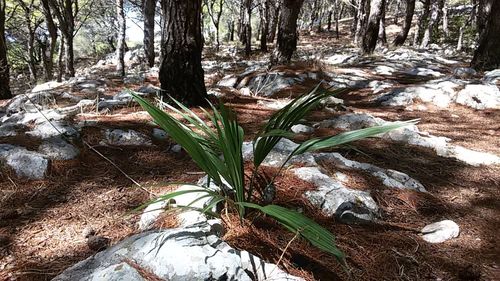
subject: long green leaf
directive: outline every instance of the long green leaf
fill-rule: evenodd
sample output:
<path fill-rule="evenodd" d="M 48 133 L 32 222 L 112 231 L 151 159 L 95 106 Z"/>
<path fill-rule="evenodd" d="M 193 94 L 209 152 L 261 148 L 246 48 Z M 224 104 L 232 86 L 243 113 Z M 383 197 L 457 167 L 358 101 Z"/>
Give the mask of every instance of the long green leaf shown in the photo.
<path fill-rule="evenodd" d="M 345 257 L 344 253 L 335 246 L 335 236 L 330 232 L 312 220 L 297 212 L 280 206 L 274 205 L 261 206 L 256 204 L 248 203 L 238 203 L 246 207 L 256 209 L 274 218 L 285 227 L 294 233 L 298 233 L 313 245 L 322 250 L 335 256 L 339 261 L 343 261 Z"/>

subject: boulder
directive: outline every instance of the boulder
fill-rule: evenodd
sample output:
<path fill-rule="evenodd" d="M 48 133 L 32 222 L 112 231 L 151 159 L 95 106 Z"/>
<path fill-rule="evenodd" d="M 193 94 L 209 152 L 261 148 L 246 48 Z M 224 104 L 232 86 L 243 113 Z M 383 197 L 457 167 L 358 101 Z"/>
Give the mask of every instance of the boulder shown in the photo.
<path fill-rule="evenodd" d="M 36 152 L 30 151 L 22 147 L 5 144 L 0 144 L 0 161 L 6 166 L 10 168 L 15 172 L 17 176 L 21 178 L 34 179 L 44 179 L 49 164 L 49 160 L 45 156 L 41 154 Z"/>
<path fill-rule="evenodd" d="M 368 192 L 350 189 L 345 186 L 339 181 L 333 179 L 327 175 L 321 172 L 319 168 L 315 167 L 301 167 L 291 171 L 299 178 L 316 186 L 317 190 L 311 191 L 307 191 L 304 195 L 313 205 L 321 209 L 327 216 L 335 216 L 343 222 L 351 224 L 362 223 L 367 223 L 375 220 L 378 215 L 378 206 Z"/>
<path fill-rule="evenodd" d="M 475 69 L 466 67 L 458 67 L 454 69 L 453 70 L 453 74 L 456 78 L 465 79 L 469 79 L 477 75 L 477 73 Z"/>
<path fill-rule="evenodd" d="M 464 89 L 459 92 L 456 99 L 456 102 L 463 105 L 477 109 L 496 109 L 500 108 L 500 91 L 497 86 L 491 85 L 475 84 L 473 85 L 466 85 Z"/>
<path fill-rule="evenodd" d="M 39 146 L 38 151 L 42 154 L 53 160 L 68 160 L 76 158 L 79 154 L 79 150 L 73 145 L 69 143 L 60 137 L 56 137 L 45 141 Z"/>
<path fill-rule="evenodd" d="M 50 121 L 52 122 L 45 121 L 45 122 L 38 124 L 31 130 L 25 133 L 27 135 L 42 139 L 48 139 L 56 137 L 63 135 L 67 137 L 74 138 L 78 138 L 79 134 L 75 127 L 64 121 Z"/>
<path fill-rule="evenodd" d="M 292 126 L 291 129 L 292 132 L 298 134 L 309 134 L 313 132 L 314 132 L 314 128 L 311 127 L 306 125 L 300 124 L 299 124 Z"/>
<path fill-rule="evenodd" d="M 109 129 L 104 132 L 105 138 L 105 143 L 109 145 L 116 146 L 151 146 L 152 144 L 151 140 L 145 135 L 134 130 Z"/>
<path fill-rule="evenodd" d="M 72 266 L 53 279 L 55 281 L 72 280 L 121 280 L 125 275 L 127 280 L 147 280 L 137 271 L 138 267 L 159 279 L 175 281 L 214 280 L 302 280 L 302 279 L 288 274 L 280 269 L 275 265 L 267 263 L 247 252 L 234 249 L 219 238 L 222 227 L 217 219 L 181 228 L 144 232 L 128 238 L 114 246 Z"/>
<path fill-rule="evenodd" d="M 426 241 L 430 243 L 441 243 L 454 238 L 458 237 L 460 230 L 459 226 L 454 222 L 450 220 L 445 220 L 430 224 L 424 227 L 421 231 L 423 235 L 422 238 Z"/>

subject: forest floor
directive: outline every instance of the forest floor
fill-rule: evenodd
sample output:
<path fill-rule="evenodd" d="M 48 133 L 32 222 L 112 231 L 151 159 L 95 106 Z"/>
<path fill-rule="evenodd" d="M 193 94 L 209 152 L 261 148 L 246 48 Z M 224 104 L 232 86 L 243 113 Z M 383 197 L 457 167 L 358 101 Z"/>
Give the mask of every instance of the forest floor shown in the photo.
<path fill-rule="evenodd" d="M 500 221 L 500 166 L 471 166 L 454 159 L 438 156 L 433 150 L 384 139 L 358 141 L 354 147 L 336 149 L 349 159 L 403 172 L 420 181 L 429 193 L 387 188 L 377 179 L 367 173 L 344 170 L 354 188 L 370 191 L 382 211 L 382 222 L 368 225 L 344 225 L 322 215 L 302 198 L 301 194 L 311 186 L 287 172 L 277 180 L 277 203 L 304 208 L 305 212 L 337 235 L 337 244 L 347 255 L 347 264 L 351 272 L 350 280 L 498 280 L 500 273 L 500 252 L 497 238 Z M 150 194 L 135 186 L 119 171 L 83 144 L 77 159 L 66 161 L 53 161 L 47 179 L 34 181 L 18 179 L 11 171 L 3 170 L 0 180 L 0 280 L 49 280 L 68 267 L 94 254 L 87 246 L 83 232 L 90 227 L 115 243 L 137 232 L 138 216 L 128 212 L 151 198 Z M 170 141 L 154 142 L 153 146 L 124 148 L 102 145 L 100 130 L 104 128 L 132 129 L 149 135 L 153 125 L 137 104 L 131 105 L 104 113 L 86 112 L 78 115 L 77 120 L 97 121 L 96 127 L 85 127 L 81 133 L 82 139 L 117 164 L 129 176 L 157 194 L 167 191 L 166 182 L 195 182 L 200 176 L 199 170 L 184 152 L 172 153 Z M 342 96 L 348 112 L 362 112 L 391 121 L 420 118 L 419 129 L 433 135 L 447 137 L 464 147 L 500 155 L 500 111 L 496 109 L 478 110 L 459 105 L 442 108 L 426 105 L 426 110 L 410 110 L 400 107 L 382 107 L 373 100 L 374 92 L 366 88 L 355 90 Z M 282 251 L 295 235 L 284 231 L 262 218 L 252 227 L 232 224 L 224 238 L 233 247 L 246 250 L 270 262 L 278 263 L 291 273 L 312 280 L 349 280 L 348 276 L 335 260 L 298 240 L 293 241 L 281 261 Z M 236 111 L 249 140 L 274 111 L 261 104 L 262 98 L 237 95 L 235 91 L 227 91 L 221 99 Z M 444 219 L 451 219 L 461 227 L 460 237 L 441 244 L 430 244 L 420 238 L 418 232 L 423 226 Z M 321 49 L 349 50 L 342 41 L 326 35 L 301 36 L 298 57 L 305 57 L 300 52 L 317 52 L 316 57 L 321 56 Z M 303 59 L 288 70 L 302 72 L 337 72 L 343 68 L 322 65 L 313 59 Z M 138 88 L 144 83 L 126 84 L 105 70 L 96 75 L 108 80 L 107 96 L 119 92 L 123 87 Z M 1 142 L 22 145 L 27 148 L 36 148 L 40 142 L 22 135 L 15 137 L 0 138 Z M 296 96 L 317 83 L 307 80 L 280 93 L 282 97 Z M 242 69 L 235 68 L 223 73 L 206 73 L 209 90 L 226 74 L 241 73 Z M 307 121 L 312 123 L 345 113 L 317 110 Z M 205 60 L 230 61 L 236 58 L 206 53 Z M 335 131 L 320 128 L 312 135 L 325 136 Z M 151 75 L 144 82 L 158 86 L 157 78 Z M 349 65 L 349 69 L 366 70 L 365 65 Z M 265 60 L 265 54 L 256 54 L 251 60 Z M 468 65 L 464 58 L 456 58 L 460 66 Z M 306 138 L 299 135 L 297 141 Z"/>

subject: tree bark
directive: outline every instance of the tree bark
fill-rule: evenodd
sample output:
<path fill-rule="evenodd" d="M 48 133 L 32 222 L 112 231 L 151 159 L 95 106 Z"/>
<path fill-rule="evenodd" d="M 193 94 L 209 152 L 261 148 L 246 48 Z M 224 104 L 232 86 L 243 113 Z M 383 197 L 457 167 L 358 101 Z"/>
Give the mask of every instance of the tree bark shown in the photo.
<path fill-rule="evenodd" d="M 49 2 L 53 11 L 59 22 L 59 28 L 64 38 L 65 39 L 60 41 L 66 43 L 65 65 L 66 69 L 65 75 L 68 77 L 74 77 L 75 75 L 74 63 L 73 38 L 75 35 L 75 16 L 73 6 L 75 6 L 76 14 L 78 11 L 78 1 L 66 0 L 57 3 L 57 1 L 51 0 Z"/>
<path fill-rule="evenodd" d="M 430 19 L 427 23 L 427 24 L 423 37 L 420 47 L 422 48 L 426 48 L 432 41 L 433 32 L 435 27 L 439 24 L 440 17 L 442 6 L 440 10 L 441 3 L 445 4 L 444 3 L 443 0 L 432 0 Z"/>
<path fill-rule="evenodd" d="M 493 1 L 489 15 L 488 20 L 485 27 L 480 39 L 479 45 L 475 52 L 471 65 L 474 68 L 478 70 L 490 70 L 500 68 L 500 1 Z"/>
<path fill-rule="evenodd" d="M 45 79 L 48 81 L 53 79 L 54 71 L 54 57 L 56 49 L 58 36 L 57 27 L 54 22 L 54 21 L 48 0 L 41 0 L 44 15 L 47 27 L 49 34 L 50 42 L 47 44 L 49 45 L 45 52 L 45 61 L 44 65 L 45 73 Z"/>
<path fill-rule="evenodd" d="M 366 8 L 370 5 L 367 5 L 367 0 L 358 0 L 357 3 L 358 8 L 356 14 L 356 19 L 354 39 L 354 45 L 358 45 L 359 41 L 359 37 L 360 37 L 363 30 L 363 26 L 365 25 L 366 13 Z M 374 0 L 377 1 L 381 1 L 379 0 Z"/>
<path fill-rule="evenodd" d="M 144 46 L 144 50 L 147 61 L 148 67 L 154 67 L 155 57 L 154 41 L 155 33 L 155 18 L 156 4 L 156 0 L 144 0 L 143 8 L 142 10 L 144 21 L 144 36 L 143 40 Z"/>
<path fill-rule="evenodd" d="M 62 81 L 62 77 L 64 76 L 65 70 L 64 65 L 65 47 L 64 37 L 61 37 L 59 48 L 58 61 L 58 74 L 57 81 L 60 82 Z"/>
<path fill-rule="evenodd" d="M 5 16 L 6 0 L 0 0 L 0 99 L 7 99 L 12 98 L 12 94 L 10 90 L 10 79 L 9 66 L 7 56 L 7 48 L 5 40 Z"/>
<path fill-rule="evenodd" d="M 375 49 L 378 37 L 380 23 L 385 7 L 385 0 L 372 0 L 370 4 L 370 11 L 368 19 L 364 30 L 364 34 L 362 40 L 362 52 L 365 54 L 371 54 Z"/>
<path fill-rule="evenodd" d="M 297 22 L 301 7 L 302 7 L 304 0 L 284 0 L 282 5 L 281 18 L 279 25 L 277 41 L 277 46 L 271 58 L 271 65 L 286 63 L 290 62 L 292 56 L 296 49 L 298 39 Z"/>
<path fill-rule="evenodd" d="M 394 45 L 398 46 L 402 46 L 406 40 L 408 36 L 409 30 L 410 30 L 413 17 L 415 8 L 415 0 L 407 0 L 406 7 L 406 11 L 405 20 L 403 24 L 402 30 L 398 34 L 393 42 Z"/>
<path fill-rule="evenodd" d="M 125 47 L 125 40 L 126 26 L 124 8 L 124 0 L 116 0 L 116 7 L 118 26 L 117 43 L 116 58 L 117 62 L 116 69 L 119 75 L 123 77 L 125 76 L 125 65 L 124 61 Z"/>
<path fill-rule="evenodd" d="M 167 21 L 166 26 L 167 39 L 162 47 L 164 55 L 161 64 L 159 74 L 159 79 L 161 83 L 162 92 L 162 96 L 171 96 L 183 103 L 187 105 L 202 105 L 206 103 L 207 94 L 204 82 L 204 73 L 201 62 L 203 43 L 201 27 L 201 0 L 162 0 L 162 9 Z"/>
<path fill-rule="evenodd" d="M 424 0 L 422 9 L 422 13 L 417 22 L 418 29 L 416 35 L 416 37 L 414 41 L 414 45 L 417 46 L 418 43 L 421 42 L 423 37 L 424 37 L 425 27 L 428 25 L 430 12 L 431 0 Z"/>
<path fill-rule="evenodd" d="M 264 52 L 268 52 L 267 43 L 267 39 L 269 31 L 269 26 L 270 6 L 270 1 L 268 0 L 263 0 L 260 7 L 261 17 L 261 24 L 260 45 L 260 50 Z"/>
<path fill-rule="evenodd" d="M 244 32 L 246 33 L 245 38 L 246 38 L 245 45 L 245 54 L 246 56 L 250 56 L 251 52 L 252 32 L 251 18 L 252 10 L 252 0 L 245 0 L 246 16 L 245 15 L 244 26 Z"/>
<path fill-rule="evenodd" d="M 279 21 L 281 8 L 280 0 L 277 0 L 276 3 L 273 3 L 273 12 L 272 20 L 270 26 L 270 31 L 269 31 L 267 40 L 269 43 L 273 43 L 274 42 L 277 29 Z"/>

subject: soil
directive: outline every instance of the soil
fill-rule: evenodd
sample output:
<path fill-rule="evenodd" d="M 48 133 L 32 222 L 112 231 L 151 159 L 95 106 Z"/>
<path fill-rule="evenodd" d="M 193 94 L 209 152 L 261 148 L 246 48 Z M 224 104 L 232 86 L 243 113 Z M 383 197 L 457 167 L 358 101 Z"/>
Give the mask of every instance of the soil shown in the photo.
<path fill-rule="evenodd" d="M 342 147 L 336 150 L 351 159 L 401 171 L 420 181 L 427 188 L 428 194 L 385 188 L 379 180 L 365 173 L 340 170 L 326 163 L 321 164 L 331 175 L 338 171 L 345 173 L 354 188 L 370 191 L 382 210 L 382 221 L 371 225 L 345 225 L 323 215 L 302 197 L 302 193 L 313 187 L 286 172 L 276 180 L 277 194 L 275 203 L 300 210 L 336 234 L 338 247 L 347 254 L 346 267 L 342 267 L 334 258 L 317 250 L 265 217 L 252 216 L 242 224 L 231 214 L 225 219 L 227 230 L 224 239 L 233 247 L 249 251 L 267 261 L 276 263 L 289 272 L 309 280 L 500 280 L 500 252 L 497 237 L 500 220 L 500 166 L 472 167 L 448 158 L 439 157 L 431 150 L 378 139 L 356 142 L 353 147 Z M 158 194 L 170 190 L 169 182 L 194 182 L 200 177 L 199 170 L 185 153 L 174 153 L 168 150 L 171 143 L 157 143 L 150 147 L 133 147 L 123 148 L 100 145 L 102 128 L 130 128 L 147 133 L 151 132 L 150 118 L 137 113 L 141 108 L 133 106 L 101 115 L 90 112 L 80 115 L 81 119 L 99 120 L 99 126 L 85 129 L 82 133 L 83 139 L 118 165 L 128 175 L 141 184 L 142 188 L 136 187 L 120 172 L 86 146 L 80 145 L 81 153 L 77 160 L 54 162 L 47 179 L 39 181 L 27 181 L 16 178 L 11 171 L 3 170 L 0 177 L 0 280 L 49 280 L 66 268 L 94 254 L 86 245 L 84 231 L 90 228 L 115 243 L 137 232 L 138 216 L 130 211 Z M 451 138 L 454 143 L 468 148 L 500 154 L 500 112 L 496 110 L 478 111 L 455 105 L 445 110 L 430 108 L 425 111 L 407 111 L 396 108 L 381 108 L 371 102 L 371 94 L 364 89 L 343 96 L 349 109 L 369 113 L 388 120 L 404 120 L 420 118 L 419 128 L 432 134 Z M 249 97 L 228 96 L 224 101 L 236 111 L 249 140 L 273 111 L 260 106 L 255 98 Z M 429 244 L 420 238 L 417 231 L 427 224 L 449 218 L 460 226 L 461 232 L 459 237 L 438 245 Z M 305 36 L 300 46 L 305 48 L 312 43 L 339 45 L 339 41 L 315 35 Z M 0 142 L 37 146 L 36 142 L 27 138 L 3 138 Z M 156 227 L 173 227 L 177 224 L 172 217 L 165 216 Z M 333 114 L 319 111 L 310 116 L 309 121 L 320 120 Z M 319 130 L 314 134 L 318 136 L 334 133 L 330 130 Z M 301 93 L 303 89 L 292 89 L 287 92 Z M 302 68 L 310 68 L 311 64 L 303 64 Z"/>

